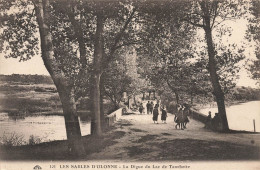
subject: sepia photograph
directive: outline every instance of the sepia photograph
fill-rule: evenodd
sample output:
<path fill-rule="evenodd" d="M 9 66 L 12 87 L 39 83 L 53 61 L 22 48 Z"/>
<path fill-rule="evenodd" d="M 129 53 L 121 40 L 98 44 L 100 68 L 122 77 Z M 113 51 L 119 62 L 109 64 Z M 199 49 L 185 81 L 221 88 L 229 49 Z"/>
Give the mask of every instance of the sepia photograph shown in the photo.
<path fill-rule="evenodd" d="M 208 170 L 234 169 L 253 170 L 260 170 L 260 0 L 0 0 L 0 170 L 66 170 L 70 169 L 105 170 L 195 169 Z"/>

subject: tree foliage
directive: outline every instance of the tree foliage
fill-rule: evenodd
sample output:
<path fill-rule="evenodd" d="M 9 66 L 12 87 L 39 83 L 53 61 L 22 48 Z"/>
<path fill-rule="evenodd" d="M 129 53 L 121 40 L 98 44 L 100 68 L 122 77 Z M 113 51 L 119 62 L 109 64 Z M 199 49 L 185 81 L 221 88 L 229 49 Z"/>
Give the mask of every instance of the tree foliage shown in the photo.
<path fill-rule="evenodd" d="M 109 65 L 109 66 L 106 70 L 102 75 L 102 82 L 103 82 L 102 86 L 104 93 L 111 101 L 114 105 L 115 109 L 118 109 L 120 106 L 120 101 L 121 103 L 123 97 L 123 93 L 125 92 L 129 94 L 132 90 L 131 87 L 132 79 L 127 73 L 127 64 L 124 57 L 123 56 L 119 58 L 110 62 Z"/>
<path fill-rule="evenodd" d="M 250 64 L 249 71 L 251 72 L 252 76 L 253 79 L 258 80 L 258 84 L 259 83 L 260 77 L 260 39 L 260 17 L 260 2 L 257 0 L 252 0 L 250 5 L 251 5 L 250 9 L 249 11 L 252 16 L 252 17 L 248 19 L 249 23 L 247 33 L 247 37 L 250 41 L 254 41 L 255 43 L 255 49 L 256 61 L 255 59 L 251 65 Z"/>
<path fill-rule="evenodd" d="M 5 57 L 10 58 L 10 57 L 15 58 L 19 58 L 19 61 L 24 61 L 29 59 L 37 54 L 39 50 L 39 46 L 38 42 L 39 40 L 37 35 L 38 31 L 37 28 L 38 26 L 36 20 L 33 4 L 30 2 L 22 0 L 23 1 L 10 0 L 4 1 L 6 0 L 1 0 L 0 4 L 1 14 L 0 25 L 2 29 L 0 39 L 2 46 L 1 52 L 3 50 Z"/>

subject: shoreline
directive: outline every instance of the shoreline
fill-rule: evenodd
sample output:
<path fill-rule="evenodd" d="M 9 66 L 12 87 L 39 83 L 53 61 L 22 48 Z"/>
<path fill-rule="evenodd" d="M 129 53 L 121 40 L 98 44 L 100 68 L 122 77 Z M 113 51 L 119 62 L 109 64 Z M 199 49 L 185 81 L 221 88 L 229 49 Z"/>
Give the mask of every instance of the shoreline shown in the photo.
<path fill-rule="evenodd" d="M 17 114 L 17 116 L 21 116 L 19 115 L 27 117 L 40 116 L 64 116 L 63 112 L 62 110 L 58 110 L 56 111 L 49 111 L 35 112 L 27 114 L 21 114 Z M 16 112 L 18 113 L 18 109 L 0 109 L 0 113 L 7 113 L 8 115 L 8 112 Z M 76 112 L 80 115 L 84 114 L 82 115 L 86 116 L 90 116 L 90 115 L 89 111 L 85 110 L 87 111 L 83 111 L 81 110 Z M 15 114 L 14 116 L 16 116 Z"/>
<path fill-rule="evenodd" d="M 180 160 L 193 161 L 199 161 L 248 160 L 258 160 L 260 155 L 259 156 L 260 137 L 258 134 L 238 133 L 221 133 L 215 132 L 205 129 L 203 124 L 193 119 L 190 120 L 187 129 L 183 130 L 176 129 L 172 124 L 174 121 L 174 115 L 168 115 L 167 124 L 160 123 L 158 124 L 154 124 L 151 119 L 151 115 L 136 115 L 130 115 L 124 116 L 105 132 L 104 131 L 103 136 L 98 138 L 94 136 L 83 136 L 82 139 L 87 151 L 82 157 L 77 157 L 69 156 L 66 147 L 67 149 L 68 140 L 62 140 L 42 143 L 35 145 L 28 145 L 13 147 L 0 147 L 0 159 L 3 160 L 86 160 L 100 160 L 143 161 L 176 161 Z"/>
<path fill-rule="evenodd" d="M 193 107 L 191 108 L 197 111 L 199 111 L 203 109 L 212 108 L 217 108 L 217 105 L 215 101 L 212 105 L 212 103 L 208 103 L 204 105 L 197 104 Z M 228 107 L 232 106 L 237 105 L 249 102 L 258 101 L 260 101 L 260 100 L 248 100 L 246 101 L 240 100 L 236 101 L 225 101 L 225 105 L 227 109 Z"/>
<path fill-rule="evenodd" d="M 258 126 L 260 118 L 259 113 L 259 100 L 252 100 L 250 101 L 236 101 L 228 104 L 230 105 L 226 107 L 226 110 L 229 127 L 231 132 L 240 133 L 244 133 L 242 132 L 249 133 L 260 133 L 259 126 Z M 215 106 L 204 105 L 204 107 L 200 107 L 195 109 L 194 110 L 201 115 L 201 116 L 206 117 L 208 116 L 208 112 L 211 111 L 211 115 L 213 119 L 214 116 L 216 112 L 217 114 L 218 110 L 219 109 Z M 252 109 L 249 112 L 248 108 Z M 240 124 L 239 124 L 235 122 L 240 122 Z"/>

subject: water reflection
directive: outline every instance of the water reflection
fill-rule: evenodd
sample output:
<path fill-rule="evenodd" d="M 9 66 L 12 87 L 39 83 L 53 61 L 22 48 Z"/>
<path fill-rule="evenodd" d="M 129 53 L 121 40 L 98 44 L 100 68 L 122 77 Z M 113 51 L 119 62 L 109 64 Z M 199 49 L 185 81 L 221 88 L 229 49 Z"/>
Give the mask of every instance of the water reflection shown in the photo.
<path fill-rule="evenodd" d="M 253 120 L 255 120 L 255 126 L 256 132 L 260 132 L 260 101 L 250 101 L 252 102 L 248 102 L 235 105 L 231 106 L 226 108 L 227 116 L 229 127 L 230 129 L 235 130 L 249 131 L 253 132 L 254 130 Z M 200 112 L 206 115 L 208 115 L 208 111 L 211 111 L 212 113 L 212 117 L 214 117 L 215 113 L 218 112 L 217 108 L 206 108 L 201 110 L 200 111 Z"/>
<path fill-rule="evenodd" d="M 24 138 L 24 140 L 28 141 L 31 135 L 32 135 L 36 136 L 40 138 L 42 142 L 46 141 L 61 140 L 67 139 L 66 136 L 65 124 L 63 116 L 51 115 L 53 116 L 31 116 L 29 117 L 17 115 L 11 115 L 7 113 L 0 113 L 0 138 L 4 135 L 10 135 L 14 133 L 18 135 L 22 135 Z M 80 124 L 82 136 L 91 134 L 90 133 L 90 124 L 89 119 L 83 119 L 80 119 Z"/>
<path fill-rule="evenodd" d="M 9 119 L 11 119 L 15 121 L 20 120 L 21 120 L 25 119 L 26 115 L 24 114 L 19 114 L 21 113 L 14 114 L 11 112 L 9 113 L 8 114 Z"/>

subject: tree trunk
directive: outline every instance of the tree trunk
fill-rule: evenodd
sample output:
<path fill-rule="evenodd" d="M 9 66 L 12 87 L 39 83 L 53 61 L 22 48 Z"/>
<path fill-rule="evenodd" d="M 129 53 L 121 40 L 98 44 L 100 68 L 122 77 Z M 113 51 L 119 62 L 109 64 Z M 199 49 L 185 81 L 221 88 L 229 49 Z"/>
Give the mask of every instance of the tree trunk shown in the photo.
<path fill-rule="evenodd" d="M 103 89 L 104 80 L 101 75 L 101 81 L 100 88 L 101 86 L 100 93 L 101 93 L 100 96 L 100 105 L 101 119 L 101 128 L 103 132 L 105 129 L 105 120 L 104 105 L 104 99 L 103 101 L 104 97 L 104 87 Z"/>
<path fill-rule="evenodd" d="M 128 95 L 128 109 L 130 109 L 130 97 Z"/>
<path fill-rule="evenodd" d="M 173 87 L 170 83 L 168 79 L 166 81 L 168 86 L 175 95 L 176 99 L 176 105 L 177 103 L 176 107 L 177 109 L 177 105 L 179 104 L 179 95 L 176 88 Z"/>
<path fill-rule="evenodd" d="M 104 22 L 105 20 L 101 12 L 98 12 L 97 15 L 97 25 L 95 37 L 94 59 L 94 61 L 93 65 L 94 71 L 93 76 L 94 74 L 93 81 L 93 100 L 94 114 L 92 123 L 94 123 L 94 129 L 93 134 L 96 135 L 100 136 L 102 135 L 101 122 L 100 101 L 100 80 L 102 72 L 102 68 L 101 70 L 102 64 L 102 60 L 104 52 L 104 47 L 103 32 Z"/>
<path fill-rule="evenodd" d="M 86 72 L 87 63 L 87 59 L 86 54 L 87 54 L 84 40 L 84 36 L 82 28 L 81 22 L 78 22 L 75 18 L 75 4 L 76 2 L 72 0 L 67 0 L 67 6 L 68 4 L 67 12 L 69 19 L 72 25 L 74 31 L 74 35 L 77 40 L 77 41 L 79 45 L 80 58 L 80 62 L 82 66 L 80 71 Z M 82 74 L 81 72 L 80 74 Z"/>
<path fill-rule="evenodd" d="M 193 102 L 193 92 L 191 90 L 190 97 L 191 97 L 190 99 L 190 103 L 192 106 Z"/>
<path fill-rule="evenodd" d="M 92 122 L 94 126 L 93 133 L 93 135 L 97 135 L 100 136 L 102 135 L 101 122 L 101 117 L 100 102 L 100 74 L 95 74 L 94 78 L 93 89 L 93 104 L 94 116 L 92 116 Z"/>
<path fill-rule="evenodd" d="M 175 89 L 174 93 L 176 98 L 176 104 L 179 104 L 179 95 L 177 91 Z"/>
<path fill-rule="evenodd" d="M 136 96 L 134 94 L 133 96 L 134 104 L 137 105 L 136 100 Z"/>
<path fill-rule="evenodd" d="M 74 156 L 79 156 L 84 155 L 84 147 L 81 140 L 81 133 L 79 121 L 78 116 L 76 112 L 76 105 L 75 101 L 74 92 L 73 88 L 58 86 L 57 88 L 59 92 L 59 94 L 61 101 L 64 115 L 65 121 L 66 132 L 69 145 L 69 150 L 72 154 Z"/>
<path fill-rule="evenodd" d="M 90 85 L 90 89 L 92 90 L 89 94 L 89 99 L 90 99 L 89 101 L 91 104 L 90 110 L 91 114 L 91 135 L 95 134 L 95 130 L 96 132 L 95 127 L 96 129 L 95 124 L 95 113 L 94 102 L 95 104 L 94 99 L 94 90 L 93 92 L 94 86 L 94 79 L 95 81 L 94 76 L 94 74 L 92 73 L 90 77 L 90 83 L 91 81 Z"/>
<path fill-rule="evenodd" d="M 48 25 L 49 17 L 49 0 L 40 0 L 38 1 L 33 1 L 35 8 L 37 21 L 39 26 L 40 37 L 41 43 L 42 58 L 45 66 L 51 76 L 54 83 L 58 91 L 59 95 L 61 101 L 65 119 L 65 124 L 67 136 L 69 143 L 69 152 L 75 155 L 84 155 L 84 147 L 81 141 L 81 135 L 78 117 L 76 114 L 76 106 L 74 96 L 74 91 L 69 80 L 65 76 L 63 72 L 59 67 L 54 55 L 52 40 L 53 39 L 49 29 L 49 23 Z"/>
<path fill-rule="evenodd" d="M 219 80 L 216 69 L 215 52 L 214 46 L 213 45 L 212 32 L 210 22 L 210 18 L 209 13 L 205 5 L 205 4 L 206 3 L 202 4 L 202 9 L 205 15 L 205 26 L 203 27 L 205 32 L 205 37 L 208 49 L 209 63 L 209 69 L 211 81 L 213 88 L 213 93 L 216 98 L 216 101 L 218 106 L 218 110 L 219 114 L 221 117 L 222 124 L 221 131 L 226 131 L 229 129 L 227 120 L 226 113 L 224 98 L 224 94 L 222 90 L 220 85 Z"/>

